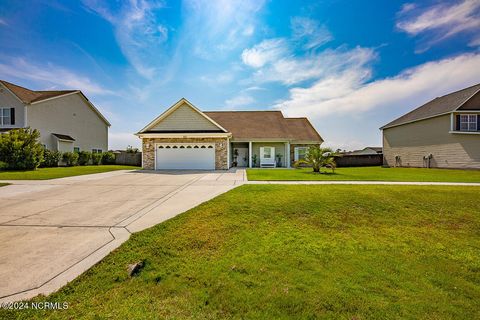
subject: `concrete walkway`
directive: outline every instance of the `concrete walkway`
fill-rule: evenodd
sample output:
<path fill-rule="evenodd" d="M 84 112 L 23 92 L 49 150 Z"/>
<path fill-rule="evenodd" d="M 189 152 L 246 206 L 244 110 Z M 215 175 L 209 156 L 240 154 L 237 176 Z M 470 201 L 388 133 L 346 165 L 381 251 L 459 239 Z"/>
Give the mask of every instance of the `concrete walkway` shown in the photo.
<path fill-rule="evenodd" d="M 129 238 L 130 234 L 151 227 L 198 205 L 245 182 L 245 170 L 236 170 L 227 172 L 180 172 L 118 171 L 82 176 L 40 181 L 5 181 L 13 184 L 0 189 L 0 302 L 13 301 L 30 298 L 39 294 L 47 294 L 55 291 L 88 269 Z"/>

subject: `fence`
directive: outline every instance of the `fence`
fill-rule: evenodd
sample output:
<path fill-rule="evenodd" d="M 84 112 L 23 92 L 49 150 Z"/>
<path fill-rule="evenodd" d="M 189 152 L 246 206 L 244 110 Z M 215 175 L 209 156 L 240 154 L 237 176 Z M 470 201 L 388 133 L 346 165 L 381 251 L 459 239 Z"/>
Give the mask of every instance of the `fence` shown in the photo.
<path fill-rule="evenodd" d="M 115 163 L 118 165 L 124 165 L 141 166 L 142 158 L 142 153 L 140 152 L 135 153 L 123 151 L 115 151 Z"/>
<path fill-rule="evenodd" d="M 377 154 L 375 155 L 345 155 L 341 157 L 336 157 L 335 160 L 338 167 L 349 167 L 372 166 L 379 166 L 383 165 L 383 154 Z"/>

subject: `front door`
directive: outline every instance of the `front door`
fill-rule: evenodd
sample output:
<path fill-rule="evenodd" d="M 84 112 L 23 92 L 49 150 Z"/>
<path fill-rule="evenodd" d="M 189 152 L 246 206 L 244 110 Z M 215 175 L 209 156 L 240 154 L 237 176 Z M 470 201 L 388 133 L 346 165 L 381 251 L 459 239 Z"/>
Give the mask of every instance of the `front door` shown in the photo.
<path fill-rule="evenodd" d="M 275 148 L 266 146 L 267 147 L 261 147 L 260 150 L 260 165 L 274 165 L 275 163 Z"/>

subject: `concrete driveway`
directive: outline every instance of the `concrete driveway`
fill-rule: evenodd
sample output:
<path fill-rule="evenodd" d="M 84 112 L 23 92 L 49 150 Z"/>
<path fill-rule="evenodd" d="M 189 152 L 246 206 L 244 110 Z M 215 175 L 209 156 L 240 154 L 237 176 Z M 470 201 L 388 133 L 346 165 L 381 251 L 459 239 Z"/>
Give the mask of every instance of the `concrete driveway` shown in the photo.
<path fill-rule="evenodd" d="M 13 301 L 29 298 L 41 293 L 46 294 L 57 290 L 99 261 L 114 249 L 129 238 L 130 234 L 150 227 L 168 219 L 241 184 L 246 180 L 244 169 L 226 172 L 172 172 L 120 171 L 43 181 L 11 181 L 12 185 L 0 188 L 0 302 Z"/>

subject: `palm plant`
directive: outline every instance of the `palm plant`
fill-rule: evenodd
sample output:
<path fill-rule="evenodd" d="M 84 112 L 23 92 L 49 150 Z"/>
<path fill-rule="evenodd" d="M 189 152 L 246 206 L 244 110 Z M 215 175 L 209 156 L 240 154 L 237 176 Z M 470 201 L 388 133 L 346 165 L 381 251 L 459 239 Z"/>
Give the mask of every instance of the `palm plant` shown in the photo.
<path fill-rule="evenodd" d="M 312 167 L 313 171 L 319 174 L 322 167 L 330 167 L 333 173 L 336 167 L 335 158 L 337 154 L 333 152 L 330 148 L 322 148 L 318 146 L 311 146 L 305 155 L 304 159 L 301 159 L 295 162 L 294 166 L 297 167 L 301 164 L 306 164 Z"/>

